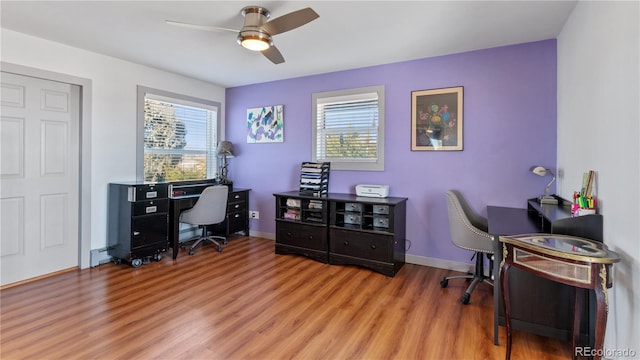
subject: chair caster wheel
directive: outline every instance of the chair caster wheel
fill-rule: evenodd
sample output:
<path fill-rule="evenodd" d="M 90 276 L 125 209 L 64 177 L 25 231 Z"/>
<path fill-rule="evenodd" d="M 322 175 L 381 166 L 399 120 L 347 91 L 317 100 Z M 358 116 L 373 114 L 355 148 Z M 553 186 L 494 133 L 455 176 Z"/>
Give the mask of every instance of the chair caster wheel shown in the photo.
<path fill-rule="evenodd" d="M 223 250 L 222 246 L 218 246 L 217 249 L 218 252 L 222 252 Z"/>
<path fill-rule="evenodd" d="M 444 278 L 443 279 L 440 283 L 441 287 L 442 288 L 446 288 L 448 285 L 448 279 Z"/>
<path fill-rule="evenodd" d="M 469 303 L 470 298 L 470 294 L 466 293 L 460 298 L 460 301 L 465 305 Z"/>
<path fill-rule="evenodd" d="M 194 249 L 191 249 L 190 247 L 189 251 L 189 255 L 194 255 L 194 251 L 195 253 Z"/>

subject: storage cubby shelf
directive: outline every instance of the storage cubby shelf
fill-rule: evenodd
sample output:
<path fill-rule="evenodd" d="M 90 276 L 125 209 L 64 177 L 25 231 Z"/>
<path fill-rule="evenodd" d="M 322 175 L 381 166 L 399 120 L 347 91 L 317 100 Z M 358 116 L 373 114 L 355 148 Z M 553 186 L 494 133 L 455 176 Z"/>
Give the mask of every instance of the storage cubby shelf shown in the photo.
<path fill-rule="evenodd" d="M 366 198 L 348 194 L 328 193 L 320 199 L 297 192 L 274 193 L 276 200 L 276 236 L 275 253 L 280 254 L 294 254 L 306 256 L 319 261 L 332 264 L 355 265 L 366 267 L 393 277 L 405 263 L 406 198 L 393 197 L 383 198 Z M 286 215 L 290 208 L 286 204 L 300 204 L 296 209 L 301 216 L 295 220 Z"/>

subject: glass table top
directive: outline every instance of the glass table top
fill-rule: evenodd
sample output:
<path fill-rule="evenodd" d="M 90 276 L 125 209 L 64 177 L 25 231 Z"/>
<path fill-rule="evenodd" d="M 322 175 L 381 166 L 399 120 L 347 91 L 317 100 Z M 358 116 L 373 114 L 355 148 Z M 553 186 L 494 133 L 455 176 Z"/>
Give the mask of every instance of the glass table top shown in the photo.
<path fill-rule="evenodd" d="M 505 236 L 501 237 L 500 241 L 505 242 L 524 247 L 531 250 L 535 250 L 557 256 L 592 262 L 616 262 L 620 260 L 618 254 L 608 249 L 605 244 L 591 240 L 578 237 L 553 234 L 526 234 L 528 235 Z"/>

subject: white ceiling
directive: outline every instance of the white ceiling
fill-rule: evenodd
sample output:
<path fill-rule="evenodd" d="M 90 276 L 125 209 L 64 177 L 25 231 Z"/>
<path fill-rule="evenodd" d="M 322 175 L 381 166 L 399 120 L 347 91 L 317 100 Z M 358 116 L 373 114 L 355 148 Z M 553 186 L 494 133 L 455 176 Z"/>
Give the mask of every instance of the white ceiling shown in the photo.
<path fill-rule="evenodd" d="M 1 27 L 218 84 L 229 87 L 435 56 L 506 45 L 556 38 L 575 5 L 575 1 L 275 1 L 3 1 L 1 5 Z M 248 5 L 262 5 L 270 11 L 272 19 L 301 8 L 311 7 L 321 16 L 305 26 L 274 36 L 274 43 L 285 57 L 286 63 L 274 65 L 261 55 L 242 48 L 237 44 L 235 34 L 228 32 L 211 32 L 167 25 L 167 19 L 183 22 L 239 29 L 244 22 L 239 10 Z"/>

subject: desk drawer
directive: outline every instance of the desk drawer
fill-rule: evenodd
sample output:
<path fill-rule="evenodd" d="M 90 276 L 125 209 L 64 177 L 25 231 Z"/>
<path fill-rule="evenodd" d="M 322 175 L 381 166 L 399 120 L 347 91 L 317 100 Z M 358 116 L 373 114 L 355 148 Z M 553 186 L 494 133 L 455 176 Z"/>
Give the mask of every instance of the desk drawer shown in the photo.
<path fill-rule="evenodd" d="M 317 250 L 327 251 L 327 244 L 326 227 L 301 224 L 297 223 L 290 223 L 281 221 L 277 221 L 276 226 L 276 242 L 288 245 Z"/>
<path fill-rule="evenodd" d="M 231 234 L 242 231 L 244 232 L 248 232 L 247 227 L 247 217 L 248 215 L 246 211 L 242 211 L 240 212 L 228 213 L 228 225 L 227 233 Z"/>
<path fill-rule="evenodd" d="M 343 255 L 384 262 L 393 262 L 393 237 L 388 235 L 374 234 L 356 231 L 352 231 L 337 229 L 331 229 L 330 234 L 330 252 Z"/>
<path fill-rule="evenodd" d="M 133 217 L 131 220 L 131 245 L 130 247 L 132 251 L 139 248 L 158 243 L 163 243 L 165 249 L 168 239 L 168 216 L 165 212 L 164 214 L 157 214 Z"/>
<path fill-rule="evenodd" d="M 230 214 L 243 212 L 247 210 L 247 207 L 245 202 L 236 202 L 234 203 L 228 203 L 227 212 L 228 213 Z"/>
<path fill-rule="evenodd" d="M 239 192 L 230 192 L 228 198 L 228 202 L 229 204 L 238 203 L 246 203 L 247 194 L 246 191 L 241 191 Z"/>
<path fill-rule="evenodd" d="M 168 185 L 164 184 L 157 184 L 155 185 L 149 184 L 145 185 L 133 186 L 129 188 L 128 193 L 128 200 L 131 202 L 146 200 L 167 198 L 168 194 Z"/>
<path fill-rule="evenodd" d="M 132 204 L 132 216 L 138 216 L 154 214 L 161 213 L 167 213 L 169 206 L 169 201 L 166 199 L 161 199 L 159 200 L 138 201 Z"/>

